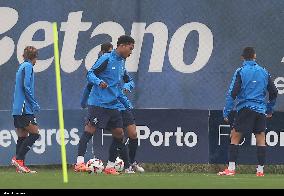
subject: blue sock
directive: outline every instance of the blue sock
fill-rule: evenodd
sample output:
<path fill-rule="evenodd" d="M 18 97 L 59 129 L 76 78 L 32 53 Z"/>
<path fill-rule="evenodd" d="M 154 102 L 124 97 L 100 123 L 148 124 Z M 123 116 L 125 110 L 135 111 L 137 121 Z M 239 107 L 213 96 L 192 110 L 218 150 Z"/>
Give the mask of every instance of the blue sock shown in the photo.
<path fill-rule="evenodd" d="M 81 136 L 79 143 L 78 150 L 78 156 L 84 156 L 86 152 L 87 146 L 87 144 L 92 137 L 94 135 L 88 132 L 84 131 L 82 135 Z"/>

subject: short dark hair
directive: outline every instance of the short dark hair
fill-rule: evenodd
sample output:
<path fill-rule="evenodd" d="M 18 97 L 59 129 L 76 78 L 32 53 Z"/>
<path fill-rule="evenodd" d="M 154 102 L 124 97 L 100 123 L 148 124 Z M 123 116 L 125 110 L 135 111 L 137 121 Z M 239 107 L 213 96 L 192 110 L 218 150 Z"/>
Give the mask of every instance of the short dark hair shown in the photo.
<path fill-rule="evenodd" d="M 33 46 L 27 46 L 24 50 L 23 56 L 24 60 L 34 60 L 32 59 L 37 58 L 38 54 L 38 50 Z"/>
<path fill-rule="evenodd" d="M 102 44 L 101 45 L 101 52 L 104 53 L 108 52 L 112 47 L 113 49 L 113 45 L 109 42 L 107 42 Z"/>
<path fill-rule="evenodd" d="M 126 35 L 123 35 L 119 37 L 117 42 L 117 46 L 119 46 L 121 44 L 127 44 L 125 45 L 130 44 L 134 44 L 135 43 L 134 39 L 130 36 Z"/>
<path fill-rule="evenodd" d="M 243 49 L 242 57 L 246 60 L 254 59 L 254 55 L 256 54 L 254 48 L 252 47 L 247 47 Z"/>

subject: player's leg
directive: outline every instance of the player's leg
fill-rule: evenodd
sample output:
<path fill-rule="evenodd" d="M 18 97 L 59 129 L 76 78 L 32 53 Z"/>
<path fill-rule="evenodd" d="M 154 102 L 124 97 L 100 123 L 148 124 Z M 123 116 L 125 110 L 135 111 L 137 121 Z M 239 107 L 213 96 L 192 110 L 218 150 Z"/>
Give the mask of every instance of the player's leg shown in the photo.
<path fill-rule="evenodd" d="M 86 168 L 84 157 L 86 152 L 87 146 L 88 143 L 93 136 L 93 135 L 96 130 L 96 129 L 89 121 L 85 126 L 84 132 L 82 134 L 80 138 L 78 148 L 77 161 L 74 167 L 74 171 L 77 172 L 83 172 L 87 171 L 87 166 Z"/>
<path fill-rule="evenodd" d="M 112 130 L 113 136 L 113 142 L 110 148 L 110 160 L 114 160 L 115 161 L 117 154 L 117 148 L 120 156 L 124 163 L 125 174 L 126 173 L 135 173 L 129 161 L 129 154 L 128 149 L 125 138 L 124 139 L 123 129 L 119 128 L 116 128 Z"/>
<path fill-rule="evenodd" d="M 255 124 L 254 133 L 256 137 L 257 153 L 258 166 L 257 167 L 256 175 L 262 177 L 260 176 L 264 176 L 264 166 L 266 158 L 266 147 L 265 138 L 266 122 L 266 118 L 264 114 L 257 114 L 257 118 Z"/>
<path fill-rule="evenodd" d="M 130 163 L 135 171 L 139 172 L 143 172 L 145 171 L 143 167 L 135 160 L 137 159 L 135 159 L 138 146 L 138 140 L 137 135 L 136 126 L 135 124 L 131 124 L 126 127 L 128 135 L 129 140 L 128 145 L 129 155 Z"/>
<path fill-rule="evenodd" d="M 26 155 L 31 148 L 34 143 L 39 137 L 39 133 L 38 129 L 39 129 L 35 118 L 34 115 L 24 115 L 20 117 L 19 123 L 19 127 L 24 127 L 24 130 L 29 133 L 29 136 L 25 138 L 20 146 L 18 146 L 18 151 L 16 155 L 15 159 L 12 159 L 12 164 L 16 166 L 20 171 L 27 173 L 35 173 L 35 171 L 31 171 L 28 167 L 26 167 L 24 162 L 25 158 Z"/>
<path fill-rule="evenodd" d="M 19 152 L 19 150 L 23 142 L 28 136 L 29 133 L 23 128 L 16 128 L 16 132 L 18 137 L 16 147 L 16 156 Z"/>
<path fill-rule="evenodd" d="M 114 165 L 116 158 L 118 155 L 118 151 L 121 152 L 121 148 L 123 144 L 124 136 L 123 129 L 121 128 L 113 128 L 111 129 L 112 133 L 112 142 L 109 149 L 109 156 L 108 163 L 107 167 L 114 167 Z"/>
<path fill-rule="evenodd" d="M 96 108 L 91 106 L 88 109 L 88 115 L 86 119 L 85 127 L 84 131 L 81 136 L 79 142 L 78 148 L 77 161 L 74 167 L 74 171 L 77 172 L 83 172 L 87 171 L 87 168 L 85 164 L 84 156 L 86 152 L 88 142 L 89 142 L 96 130 L 95 126 L 96 126 L 97 121 L 96 112 Z"/>
<path fill-rule="evenodd" d="M 16 132 L 18 137 L 16 145 L 16 153 L 14 157 L 11 159 L 15 161 L 16 159 L 16 155 L 18 154 L 20 147 L 25 139 L 28 137 L 28 132 L 23 128 L 16 128 Z M 19 173 L 21 172 L 16 166 L 16 172 Z"/>
<path fill-rule="evenodd" d="M 127 131 L 127 133 L 129 141 L 128 143 L 129 157 L 130 164 L 133 164 L 135 161 L 135 157 L 138 145 L 138 142 L 136 129 L 135 120 L 133 115 L 131 111 L 132 110 L 125 110 L 121 112 L 123 121 L 123 126 Z"/>
<path fill-rule="evenodd" d="M 235 175 L 235 166 L 238 155 L 238 147 L 240 140 L 242 136 L 242 134 L 238 132 L 237 132 L 235 128 L 234 127 L 231 131 L 230 138 L 231 136 L 231 141 L 229 145 L 228 152 L 228 168 L 227 168 L 223 171 L 219 172 L 218 175 L 226 175 L 231 176 Z"/>
<path fill-rule="evenodd" d="M 233 130 L 231 132 L 231 142 L 229 146 L 228 157 L 229 164 L 228 169 L 232 171 L 236 170 L 235 169 L 235 164 L 237 160 L 238 154 L 238 150 L 240 141 L 242 137 L 242 134 L 234 129 L 233 127 Z"/>
<path fill-rule="evenodd" d="M 114 168 L 116 158 L 118 154 L 118 150 L 121 157 L 124 162 L 124 167 L 128 169 L 129 169 L 130 165 L 129 160 L 128 150 L 125 144 L 123 127 L 122 114 L 117 110 L 109 110 L 110 119 L 108 123 L 107 127 L 111 128 L 112 132 L 112 138 L 113 136 L 112 142 L 109 149 L 109 157 L 105 172 L 108 173 L 108 170 Z"/>
<path fill-rule="evenodd" d="M 138 145 L 138 141 L 136 129 L 136 125 L 135 124 L 131 124 L 126 127 L 126 128 L 129 140 L 128 146 L 129 152 L 129 156 L 130 162 L 132 165 L 135 161 L 135 158 Z"/>
<path fill-rule="evenodd" d="M 233 125 L 233 128 L 231 132 L 231 141 L 228 150 L 228 158 L 229 164 L 228 168 L 223 171 L 219 172 L 218 175 L 234 175 L 235 173 L 236 163 L 238 156 L 238 152 L 239 144 L 243 134 L 244 134 L 251 131 L 252 130 L 254 126 L 255 116 L 254 112 L 247 108 L 244 108 L 237 112 Z"/>

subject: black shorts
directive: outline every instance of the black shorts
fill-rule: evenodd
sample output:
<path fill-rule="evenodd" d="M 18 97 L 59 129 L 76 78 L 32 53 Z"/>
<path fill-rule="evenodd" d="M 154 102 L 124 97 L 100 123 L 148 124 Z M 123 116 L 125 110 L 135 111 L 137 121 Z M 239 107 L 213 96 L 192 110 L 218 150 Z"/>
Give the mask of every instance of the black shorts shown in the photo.
<path fill-rule="evenodd" d="M 121 112 L 115 109 L 109 109 L 100 107 L 92 106 L 88 106 L 88 115 L 86 121 L 86 123 L 91 123 L 91 125 L 99 129 L 105 129 L 106 127 L 113 128 L 123 128 L 123 124 Z"/>
<path fill-rule="evenodd" d="M 30 123 L 34 125 L 38 125 L 37 122 L 36 117 L 32 114 L 27 114 L 23 115 L 13 115 L 14 120 L 14 124 L 15 128 L 24 128 L 28 126 L 29 126 Z"/>
<path fill-rule="evenodd" d="M 235 118 L 233 125 L 233 126 L 237 132 L 245 133 L 249 133 L 253 132 L 254 133 L 258 133 L 265 132 L 266 128 L 266 118 L 265 114 L 259 113 L 252 110 L 248 108 L 243 108 L 237 112 Z"/>
<path fill-rule="evenodd" d="M 121 111 L 122 115 L 123 122 L 123 126 L 126 127 L 130 125 L 136 124 L 135 123 L 135 119 L 131 110 L 127 109 L 128 110 Z"/>

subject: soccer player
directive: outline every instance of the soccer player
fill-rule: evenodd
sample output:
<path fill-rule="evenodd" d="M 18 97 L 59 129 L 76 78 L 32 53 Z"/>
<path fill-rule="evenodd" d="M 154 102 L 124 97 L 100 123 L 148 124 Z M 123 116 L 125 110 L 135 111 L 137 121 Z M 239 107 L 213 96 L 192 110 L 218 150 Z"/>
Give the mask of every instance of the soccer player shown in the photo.
<path fill-rule="evenodd" d="M 117 48 L 108 55 L 103 55 L 92 68 L 88 73 L 87 78 L 89 82 L 94 84 L 88 100 L 88 105 L 90 105 L 89 111 L 90 115 L 91 122 L 97 127 L 95 128 L 105 129 L 107 126 L 111 128 L 112 132 L 113 139 L 112 143 L 110 147 L 109 156 L 109 161 L 114 162 L 116 158 L 118 148 L 121 152 L 121 156 L 124 161 L 126 168 L 130 167 L 128 159 L 128 154 L 125 147 L 124 141 L 123 126 L 122 117 L 120 111 L 126 108 L 124 106 L 118 99 L 118 97 L 121 92 L 120 83 L 125 72 L 125 59 L 130 56 L 134 47 L 134 39 L 129 36 L 123 35 L 118 38 L 117 44 Z M 110 167 L 105 167 L 105 173 L 115 174 L 117 173 L 114 168 Z"/>
<path fill-rule="evenodd" d="M 25 164 L 25 157 L 27 153 L 31 148 L 35 141 L 39 138 L 39 134 L 37 122 L 34 114 L 40 110 L 39 105 L 35 99 L 34 94 L 34 74 L 33 67 L 37 61 L 38 52 L 36 48 L 32 46 L 27 46 L 24 50 L 23 56 L 24 62 L 20 64 L 18 70 L 16 74 L 16 78 L 14 94 L 13 110 L 12 113 L 14 120 L 14 126 L 15 126 L 18 138 L 16 146 L 16 155 L 12 159 L 11 164 L 16 166 L 18 172 L 29 173 L 37 173 L 29 169 Z"/>
<path fill-rule="evenodd" d="M 87 168 L 85 164 L 84 157 L 87 148 L 87 144 L 94 134 L 96 130 L 94 126 L 89 122 L 89 120 L 88 118 L 85 126 L 85 130 L 81 136 L 79 143 L 78 151 L 77 162 L 74 167 L 74 171 L 77 172 L 83 171 L 81 172 L 87 171 Z M 87 103 L 90 93 L 92 89 L 93 85 L 92 83 L 87 83 L 87 84 L 84 89 L 83 94 L 81 101 L 81 106 L 82 108 L 86 108 L 87 107 Z M 104 54 L 106 53 L 110 53 L 113 49 L 113 45 L 109 42 L 108 42 L 101 44 L 101 51 L 99 52 L 98 59 Z"/>
<path fill-rule="evenodd" d="M 122 150 L 125 147 L 123 139 L 124 138 L 123 131 L 123 125 L 120 110 L 126 109 L 125 108 L 122 103 L 118 100 L 118 96 L 121 90 L 119 85 L 124 73 L 124 69 L 125 59 L 130 56 L 134 47 L 134 38 L 125 35 L 120 37 L 117 42 L 117 48 L 110 53 L 104 55 L 100 58 L 97 61 L 93 66 L 88 72 L 87 77 L 88 82 L 93 84 L 92 90 L 88 99 L 88 114 L 89 124 L 90 124 L 97 129 L 105 129 L 107 125 L 111 128 L 113 137 L 113 141 L 111 145 L 109 161 L 115 162 L 116 157 L 112 155 L 116 153 L 117 149 L 121 149 L 123 153 L 123 159 L 126 160 L 128 155 Z M 106 168 L 104 173 L 114 174 L 118 174 L 114 168 Z M 87 136 L 91 139 L 91 133 Z M 80 150 L 80 144 L 79 146 L 79 152 Z"/>
<path fill-rule="evenodd" d="M 258 164 L 256 174 L 256 176 L 264 176 L 264 172 L 263 170 L 266 156 L 265 145 L 266 118 L 271 118 L 278 93 L 274 84 L 268 71 L 256 63 L 256 54 L 253 47 L 245 47 L 242 54 L 243 65 L 235 71 L 229 90 L 226 97 L 226 104 L 223 111 L 223 116 L 225 121 L 228 122 L 228 116 L 234 107 L 234 101 L 236 98 L 237 102 L 236 107 L 237 113 L 235 117 L 231 134 L 231 142 L 229 146 L 229 155 L 228 153 L 229 164 L 228 168 L 218 173 L 218 175 L 224 175 L 231 176 L 235 174 L 235 165 L 238 155 L 238 148 L 242 135 L 252 131 L 256 135 L 257 154 Z M 269 99 L 268 103 L 265 102 L 267 90 L 269 94 Z"/>

